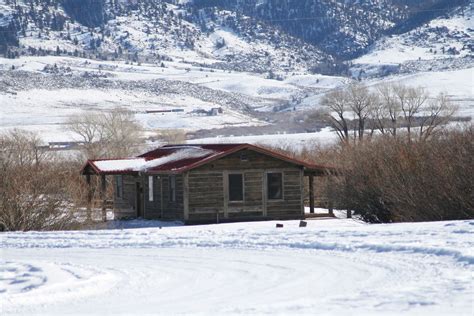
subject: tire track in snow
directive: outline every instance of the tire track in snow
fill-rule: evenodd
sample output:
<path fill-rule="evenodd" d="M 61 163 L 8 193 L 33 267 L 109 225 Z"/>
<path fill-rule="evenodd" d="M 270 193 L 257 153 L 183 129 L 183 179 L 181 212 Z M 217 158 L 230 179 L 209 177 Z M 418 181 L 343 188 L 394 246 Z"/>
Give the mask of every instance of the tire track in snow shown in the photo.
<path fill-rule="evenodd" d="M 24 260 L 16 260 L 0 261 L 0 297 L 2 314 L 13 312 L 20 310 L 35 310 L 36 307 L 51 304 L 57 304 L 61 302 L 67 302 L 73 299 L 101 294 L 113 287 L 118 282 L 118 277 L 110 272 L 95 268 L 86 266 L 78 265 L 66 262 L 61 263 L 54 261 L 41 260 L 38 258 L 28 263 L 23 262 Z"/>
<path fill-rule="evenodd" d="M 26 314 L 34 307 L 36 312 L 54 315 L 61 315 L 69 311 L 81 315 L 117 314 L 129 312 L 136 314 L 204 314 L 208 315 L 235 314 L 311 314 L 317 313 L 344 314 L 349 310 L 355 314 L 378 313 L 425 313 L 440 310 L 461 314 L 470 307 L 462 304 L 469 293 L 469 282 L 459 274 L 453 276 L 450 264 L 431 260 L 424 260 L 420 255 L 384 253 L 374 256 L 364 252 L 347 252 L 293 249 L 250 250 L 230 249 L 197 249 L 164 248 L 160 249 L 89 249 L 73 252 L 69 249 L 40 249 L 18 250 L 9 249 L 5 253 L 9 260 L 19 257 L 31 263 L 40 255 L 48 262 L 55 262 L 62 267 L 92 267 L 102 273 L 115 275 L 117 281 L 109 288 L 100 287 L 86 296 L 77 293 L 58 303 L 45 302 L 43 306 L 20 305 L 16 311 L 20 314 Z M 38 290 L 35 295 L 41 298 L 44 293 Z"/>

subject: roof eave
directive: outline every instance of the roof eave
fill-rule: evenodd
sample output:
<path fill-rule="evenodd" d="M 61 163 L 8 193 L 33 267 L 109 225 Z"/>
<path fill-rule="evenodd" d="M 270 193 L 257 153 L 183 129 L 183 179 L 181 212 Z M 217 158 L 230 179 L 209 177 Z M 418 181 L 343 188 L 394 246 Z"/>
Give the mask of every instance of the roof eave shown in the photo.
<path fill-rule="evenodd" d="M 128 170 L 105 171 L 99 169 L 95 164 L 93 160 L 88 160 L 83 166 L 81 169 L 81 174 L 84 175 L 88 175 L 86 174 L 85 170 L 89 165 L 93 171 L 95 175 L 136 175 L 139 173 L 138 171 Z"/>

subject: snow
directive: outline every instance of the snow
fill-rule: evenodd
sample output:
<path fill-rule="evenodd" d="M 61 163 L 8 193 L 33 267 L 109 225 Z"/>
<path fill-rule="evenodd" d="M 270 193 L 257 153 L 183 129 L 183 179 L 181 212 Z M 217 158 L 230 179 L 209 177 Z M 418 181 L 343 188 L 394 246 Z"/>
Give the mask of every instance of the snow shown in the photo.
<path fill-rule="evenodd" d="M 263 145 L 286 149 L 290 149 L 294 151 L 299 151 L 314 144 L 327 145 L 331 145 L 338 139 L 336 134 L 331 128 L 327 127 L 318 132 L 310 133 L 287 133 L 258 135 L 236 136 L 228 136 L 205 138 L 190 140 L 186 143 L 193 144 L 218 143 L 246 143 L 258 145 Z"/>
<path fill-rule="evenodd" d="M 460 106 L 457 115 L 468 117 L 474 117 L 474 68 L 468 68 L 459 70 L 445 71 L 419 72 L 419 73 L 389 77 L 382 80 L 372 80 L 367 82 L 370 87 L 381 83 L 392 82 L 401 83 L 409 86 L 422 87 L 433 97 L 435 97 L 441 93 L 446 94 L 454 104 Z"/>
<path fill-rule="evenodd" d="M 144 158 L 133 158 L 131 159 L 127 159 L 107 160 L 93 161 L 94 165 L 101 171 L 103 172 L 126 171 L 139 171 L 146 162 Z"/>
<path fill-rule="evenodd" d="M 158 167 L 167 163 L 175 162 L 181 160 L 204 157 L 212 155 L 214 151 L 202 148 L 198 146 L 189 146 L 183 147 L 181 146 L 175 151 L 166 156 L 155 159 L 147 160 L 144 158 L 120 159 L 108 160 L 101 160 L 93 161 L 93 163 L 97 168 L 103 172 L 132 171 L 141 171 L 145 172 L 150 169 Z M 173 147 L 167 147 L 170 149 Z"/>
<path fill-rule="evenodd" d="M 195 226 L 166 225 L 158 221 L 143 221 L 149 228 L 140 228 L 53 232 L 14 232 L 1 234 L 0 307 L 2 315 L 62 314 L 153 314 L 246 315 L 250 314 L 301 315 L 327 314 L 334 315 L 470 315 L 472 311 L 472 276 L 474 261 L 474 221 L 460 221 L 371 225 L 348 219 L 308 220 L 308 227 L 298 228 L 299 221 L 281 221 L 283 228 L 275 228 L 275 221 Z"/>
<path fill-rule="evenodd" d="M 7 90 L 0 92 L 0 131 L 15 128 L 20 128 L 39 133 L 43 141 L 77 141 L 76 137 L 66 129 L 65 123 L 70 116 L 88 112 L 104 112 L 119 107 L 131 110 L 148 135 L 152 135 L 158 129 L 182 129 L 189 133 L 203 128 L 210 129 L 244 126 L 260 126 L 269 124 L 238 108 L 238 105 L 245 104 L 254 110 L 269 111 L 279 104 L 293 104 L 294 99 L 299 101 L 293 105 L 299 111 L 312 110 L 318 107 L 325 93 L 348 83 L 348 78 L 303 74 L 288 75 L 284 81 L 266 79 L 258 74 L 242 72 L 228 72 L 202 67 L 197 67 L 181 62 L 166 62 L 166 69 L 153 64 L 129 65 L 119 61 L 96 61 L 87 59 L 68 57 L 46 56 L 44 57 L 22 57 L 18 59 L 8 59 L 0 58 L 0 68 L 5 70 L 15 66 L 17 70 L 43 74 L 42 71 L 46 65 L 57 65 L 65 68 L 70 67 L 73 73 L 91 72 L 105 74 L 111 82 L 145 85 L 139 89 L 97 88 L 92 86 L 55 88 L 40 86 L 28 89 L 7 86 Z M 364 81 L 369 85 L 375 85 L 386 82 L 397 82 L 424 87 L 434 96 L 441 92 L 448 94 L 451 99 L 461 107 L 458 115 L 474 117 L 473 68 L 453 70 L 421 72 L 368 80 Z M 296 147 L 309 141 L 316 141 L 324 144 L 332 142 L 336 138 L 334 133 L 326 129 L 319 133 L 306 133 L 287 135 L 283 132 L 278 135 L 247 136 L 226 138 L 211 138 L 192 142 L 235 142 L 266 143 Z M 157 92 L 145 84 L 154 80 L 169 80 L 178 83 L 193 83 L 197 89 L 188 95 L 185 89 L 174 91 L 174 83 L 169 85 L 172 89 Z M 192 113 L 198 109 L 208 110 L 215 107 L 221 107 L 224 112 L 216 116 L 201 116 Z M 184 112 L 147 113 L 148 110 L 173 110 L 178 108 Z M 224 97 L 218 93 L 230 93 Z M 199 86 L 207 90 L 200 91 Z"/>
<path fill-rule="evenodd" d="M 9 7 L 5 5 L 3 5 L 0 1 L 0 27 L 4 27 L 8 26 L 13 18 L 14 10 L 13 10 Z"/>
<path fill-rule="evenodd" d="M 431 21 L 427 24 L 403 34 L 384 37 L 376 42 L 368 53 L 354 60 L 353 64 L 399 64 L 407 61 L 440 59 L 447 58 L 461 58 L 473 54 L 463 46 L 471 41 L 472 31 L 474 28 L 474 20 L 472 14 L 472 10 L 466 10 L 466 15 L 454 15 L 448 18 L 438 18 Z M 459 51 L 458 55 L 449 54 L 447 51 L 442 51 L 443 46 L 445 48 L 454 47 Z"/>
<path fill-rule="evenodd" d="M 146 171 L 146 170 L 158 167 L 167 163 L 175 162 L 181 160 L 196 158 L 200 158 L 212 155 L 214 151 L 202 148 L 198 146 L 190 146 L 188 147 L 180 147 L 174 152 L 167 156 L 162 157 L 157 159 L 149 160 L 143 165 L 142 170 Z"/>

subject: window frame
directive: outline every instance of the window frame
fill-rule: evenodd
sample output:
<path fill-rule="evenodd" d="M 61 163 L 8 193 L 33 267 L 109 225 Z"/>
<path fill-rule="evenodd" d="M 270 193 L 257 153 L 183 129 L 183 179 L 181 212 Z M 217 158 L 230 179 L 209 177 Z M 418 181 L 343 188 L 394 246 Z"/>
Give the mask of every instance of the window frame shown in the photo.
<path fill-rule="evenodd" d="M 154 200 L 154 177 L 152 176 L 148 176 L 148 200 L 149 202 L 153 202 Z"/>
<path fill-rule="evenodd" d="M 243 172 L 230 172 L 228 173 L 227 174 L 227 183 L 228 199 L 228 203 L 244 203 L 245 201 L 245 177 Z M 241 187 L 242 195 L 242 199 L 240 200 L 231 200 L 231 196 L 230 177 L 233 175 L 240 175 L 242 179 L 242 189 Z"/>
<path fill-rule="evenodd" d="M 270 170 L 265 172 L 265 176 L 266 196 L 266 200 L 269 201 L 273 202 L 284 201 L 284 173 L 283 171 L 275 170 Z M 269 174 L 280 174 L 281 176 L 281 197 L 279 198 L 270 198 L 270 189 L 269 184 L 270 186 L 269 179 Z"/>

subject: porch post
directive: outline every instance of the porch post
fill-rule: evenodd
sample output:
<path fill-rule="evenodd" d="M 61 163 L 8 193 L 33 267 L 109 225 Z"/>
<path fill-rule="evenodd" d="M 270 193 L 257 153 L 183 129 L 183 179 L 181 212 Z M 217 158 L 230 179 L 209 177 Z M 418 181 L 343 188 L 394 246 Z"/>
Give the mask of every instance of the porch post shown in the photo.
<path fill-rule="evenodd" d="M 102 208 L 102 220 L 105 222 L 107 220 L 106 215 L 106 177 L 105 175 L 101 175 L 101 190 Z"/>
<path fill-rule="evenodd" d="M 91 185 L 91 176 L 90 174 L 86 174 L 87 191 L 87 214 L 86 214 L 88 222 L 92 220 L 91 212 L 92 214 L 92 203 L 93 193 Z"/>
<path fill-rule="evenodd" d="M 187 221 L 189 218 L 189 172 L 185 172 L 183 176 L 183 215 L 184 221 Z"/>
<path fill-rule="evenodd" d="M 333 217 L 334 217 L 334 211 L 333 213 L 334 203 L 334 197 L 333 184 L 333 180 L 332 175 L 329 175 L 329 179 L 328 198 L 328 203 L 329 215 Z"/>
<path fill-rule="evenodd" d="M 310 209 L 310 213 L 313 214 L 314 212 L 315 205 L 314 196 L 314 183 L 313 183 L 314 178 L 313 174 L 310 174 L 309 177 L 309 195 Z"/>

